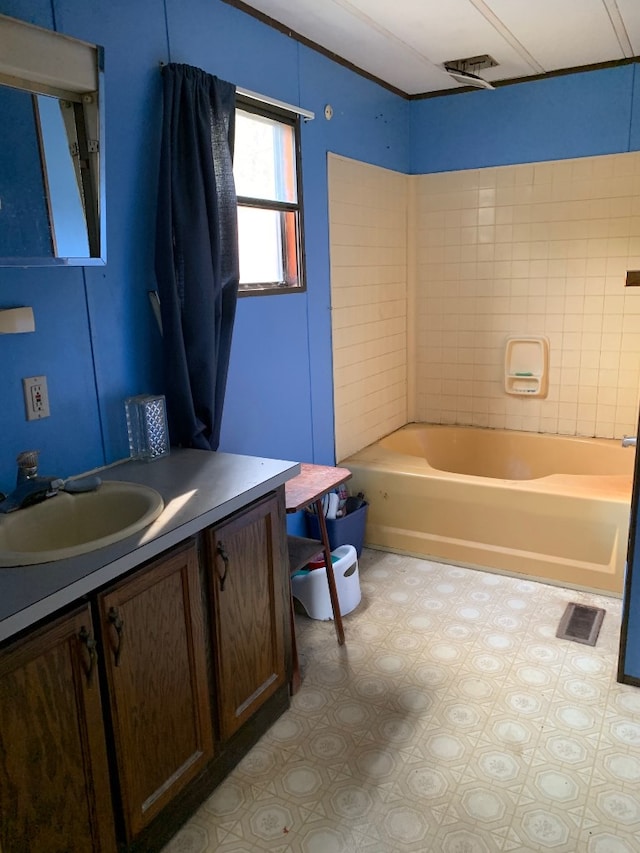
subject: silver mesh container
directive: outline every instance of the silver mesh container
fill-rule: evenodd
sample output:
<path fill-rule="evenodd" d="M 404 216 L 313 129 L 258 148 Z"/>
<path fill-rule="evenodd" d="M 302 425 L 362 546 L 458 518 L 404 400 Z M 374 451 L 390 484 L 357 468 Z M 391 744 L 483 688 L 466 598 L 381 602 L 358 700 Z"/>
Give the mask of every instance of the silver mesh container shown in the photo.
<path fill-rule="evenodd" d="M 125 407 L 129 444 L 130 458 L 152 460 L 168 455 L 170 451 L 170 447 L 166 415 L 165 397 L 161 395 L 139 395 L 125 399 Z"/>

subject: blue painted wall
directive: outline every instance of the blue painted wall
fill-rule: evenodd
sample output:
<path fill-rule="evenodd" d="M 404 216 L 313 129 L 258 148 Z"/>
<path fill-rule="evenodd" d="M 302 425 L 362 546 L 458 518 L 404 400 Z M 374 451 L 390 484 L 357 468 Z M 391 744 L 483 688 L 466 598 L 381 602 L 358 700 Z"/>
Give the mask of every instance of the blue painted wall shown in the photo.
<path fill-rule="evenodd" d="M 640 149 L 640 93 L 636 85 L 637 65 L 627 65 L 608 69 L 561 76 L 499 88 L 413 102 L 410 121 L 411 146 L 410 171 L 415 174 L 625 152 Z"/>
<path fill-rule="evenodd" d="M 17 452 L 28 447 L 41 449 L 41 471 L 64 476 L 127 456 L 123 400 L 129 394 L 161 391 L 160 338 L 148 304 L 147 291 L 155 287 L 153 268 L 154 221 L 161 115 L 159 62 L 175 61 L 193 64 L 241 86 L 314 110 L 319 118 L 303 126 L 303 178 L 308 286 L 307 294 L 242 299 L 238 306 L 221 449 L 234 452 L 322 462 L 333 462 L 333 409 L 332 405 L 326 159 L 328 150 L 403 172 L 409 168 L 408 103 L 218 0 L 94 0 L 0 0 L 0 12 L 105 46 L 105 74 L 108 261 L 106 267 L 79 269 L 0 269 L 0 307 L 34 306 L 36 333 L 0 337 L 0 491 L 12 489 Z M 41 422 L 25 422 L 20 378 L 36 374 L 47 375 L 52 417 Z M 325 103 L 332 103 L 335 113 L 331 123 L 322 118 Z"/>

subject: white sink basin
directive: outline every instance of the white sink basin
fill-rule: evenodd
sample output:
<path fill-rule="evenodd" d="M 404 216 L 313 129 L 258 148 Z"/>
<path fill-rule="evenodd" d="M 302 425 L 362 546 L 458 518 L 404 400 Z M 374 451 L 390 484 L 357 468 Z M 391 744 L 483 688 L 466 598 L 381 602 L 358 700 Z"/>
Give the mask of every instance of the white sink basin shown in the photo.
<path fill-rule="evenodd" d="M 66 558 L 89 552 L 121 540 L 143 529 L 158 517 L 164 508 L 162 496 L 155 489 L 134 483 L 106 481 L 95 491 L 72 494 L 61 492 L 39 504 L 0 516 L 0 567 L 30 565 Z"/>

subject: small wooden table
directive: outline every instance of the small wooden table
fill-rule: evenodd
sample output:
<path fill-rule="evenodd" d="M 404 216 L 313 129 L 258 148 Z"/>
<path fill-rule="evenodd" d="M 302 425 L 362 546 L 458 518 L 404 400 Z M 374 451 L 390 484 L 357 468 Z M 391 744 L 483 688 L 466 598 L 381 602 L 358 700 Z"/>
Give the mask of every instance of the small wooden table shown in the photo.
<path fill-rule="evenodd" d="M 290 567 L 291 574 L 308 563 L 321 549 L 324 555 L 327 579 L 337 638 L 340 645 L 344 644 L 345 640 L 344 632 L 331 556 L 331 551 L 322 502 L 322 497 L 353 476 L 348 469 L 306 463 L 302 463 L 300 474 L 286 482 L 285 489 L 286 513 L 295 513 L 313 504 L 317 514 L 321 536 L 321 541 L 292 536 L 288 536 Z M 291 692 L 295 694 L 300 684 L 300 677 L 295 640 L 295 629 L 293 617 L 293 602 L 291 602 L 291 616 L 294 669 L 292 680 Z"/>

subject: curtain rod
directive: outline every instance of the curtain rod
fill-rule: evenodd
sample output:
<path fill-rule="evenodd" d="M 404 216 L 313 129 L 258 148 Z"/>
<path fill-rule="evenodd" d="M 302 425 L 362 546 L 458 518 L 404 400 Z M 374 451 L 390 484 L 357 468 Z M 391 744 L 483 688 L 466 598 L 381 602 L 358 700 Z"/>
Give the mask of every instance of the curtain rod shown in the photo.
<path fill-rule="evenodd" d="M 236 93 L 262 103 L 281 108 L 302 116 L 306 121 L 315 119 L 315 113 L 295 105 L 290 104 L 240 87 L 236 87 Z"/>
<path fill-rule="evenodd" d="M 236 86 L 236 93 L 246 97 L 268 105 L 279 107 L 299 115 L 307 121 L 315 119 L 315 113 L 295 105 L 290 104 L 280 100 L 269 97 L 241 87 Z M 160 60 L 160 68 L 164 67 L 166 63 Z"/>

